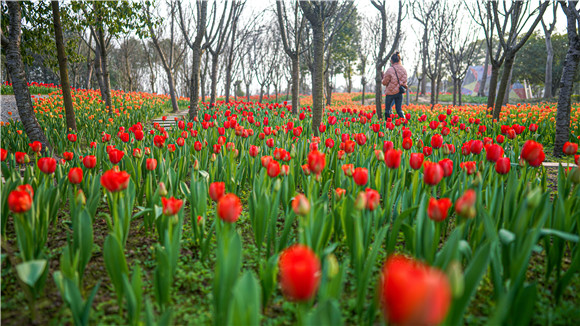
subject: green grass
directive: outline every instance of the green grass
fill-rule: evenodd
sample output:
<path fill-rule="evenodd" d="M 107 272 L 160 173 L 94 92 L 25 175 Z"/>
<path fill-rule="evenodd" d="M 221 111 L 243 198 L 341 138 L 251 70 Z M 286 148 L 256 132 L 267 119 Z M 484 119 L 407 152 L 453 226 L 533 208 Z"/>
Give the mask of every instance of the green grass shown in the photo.
<path fill-rule="evenodd" d="M 61 88 L 55 87 L 33 86 L 29 86 L 29 90 L 31 95 L 45 94 L 49 94 L 53 92 L 57 91 Z M 0 94 L 3 95 L 14 95 L 13 87 L 11 86 L 6 85 L 2 84 L 0 88 Z"/>

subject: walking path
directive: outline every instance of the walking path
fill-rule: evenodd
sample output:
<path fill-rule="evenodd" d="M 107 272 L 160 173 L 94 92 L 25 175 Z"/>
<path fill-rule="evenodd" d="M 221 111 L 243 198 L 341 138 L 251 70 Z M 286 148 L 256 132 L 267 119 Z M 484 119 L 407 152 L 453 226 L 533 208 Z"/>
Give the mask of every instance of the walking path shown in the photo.
<path fill-rule="evenodd" d="M 181 119 L 182 117 L 187 115 L 188 113 L 188 109 L 184 109 L 175 113 L 172 113 L 166 116 L 166 120 L 164 121 L 161 117 L 151 120 L 151 124 L 153 125 L 155 123 L 159 123 L 160 126 L 165 128 L 168 129 L 175 125 L 175 118 Z"/>
<path fill-rule="evenodd" d="M 10 121 L 10 119 L 17 121 L 19 120 L 19 116 L 18 111 L 16 104 L 15 95 L 0 95 L 0 101 L 1 121 L 6 123 Z M 32 95 L 31 98 L 33 102 L 33 106 L 36 99 L 40 99 L 48 97 L 48 95 L 37 94 L 39 95 Z"/>

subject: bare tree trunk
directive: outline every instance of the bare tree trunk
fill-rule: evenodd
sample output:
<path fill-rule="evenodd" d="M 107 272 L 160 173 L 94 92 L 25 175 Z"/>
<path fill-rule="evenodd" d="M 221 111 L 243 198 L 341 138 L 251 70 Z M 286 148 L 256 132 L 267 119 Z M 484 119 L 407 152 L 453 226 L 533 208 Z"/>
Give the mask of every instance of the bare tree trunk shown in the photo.
<path fill-rule="evenodd" d="M 12 83 L 19 116 L 23 124 L 24 130 L 31 142 L 38 141 L 43 144 L 43 152 L 47 152 L 51 150 L 51 146 L 36 118 L 32 104 L 30 92 L 29 90 L 23 62 L 20 50 L 21 38 L 21 8 L 19 2 L 6 2 L 9 13 L 9 25 L 10 27 L 8 35 L 2 34 L 1 39 L 2 46 L 6 52 L 6 64 L 13 83 Z"/>
<path fill-rule="evenodd" d="M 453 78 L 453 106 L 455 106 L 457 102 L 456 103 L 457 91 L 457 82 L 456 78 Z"/>
<path fill-rule="evenodd" d="M 99 39 L 99 44 L 101 45 L 99 48 L 101 53 L 100 54 L 103 83 L 104 88 L 100 91 L 105 93 L 105 102 L 109 113 L 112 113 L 113 108 L 112 103 L 110 87 L 110 81 L 108 69 L 107 57 L 107 53 L 105 43 L 104 32 L 102 28 L 98 28 L 97 31 Z"/>
<path fill-rule="evenodd" d="M 226 70 L 225 93 L 225 102 L 228 103 L 230 99 L 230 93 L 232 74 L 232 70 L 235 46 L 235 41 L 237 26 L 238 19 L 236 18 L 233 22 L 231 39 L 230 50 L 228 58 L 227 66 Z M 235 94 L 235 89 L 234 92 Z"/>
<path fill-rule="evenodd" d="M 170 69 L 166 71 L 168 79 L 168 83 L 171 101 L 172 103 L 172 112 L 175 113 L 179 111 L 179 108 L 175 91 L 175 87 L 174 78 L 173 74 Z"/>
<path fill-rule="evenodd" d="M 379 119 L 382 119 L 382 114 L 383 116 L 382 109 L 382 73 L 380 65 L 377 61 L 376 65 L 375 78 L 375 103 L 377 115 Z"/>
<path fill-rule="evenodd" d="M 292 104 L 292 114 L 298 114 L 298 109 L 300 105 L 299 93 L 300 85 L 300 56 L 297 55 L 291 59 L 292 63 L 292 100 L 291 98 Z"/>
<path fill-rule="evenodd" d="M 461 86 L 463 82 L 463 79 L 459 79 L 458 83 L 459 83 L 460 87 L 459 85 L 458 89 L 459 87 L 458 92 L 458 105 L 461 106 L 462 106 L 463 102 L 462 101 L 462 88 Z"/>
<path fill-rule="evenodd" d="M 483 69 L 483 74 L 479 89 L 477 95 L 481 97 L 484 96 L 485 96 L 485 90 L 487 79 L 487 74 L 489 62 L 489 55 L 490 57 L 489 49 L 486 53 L 486 56 Z"/>
<path fill-rule="evenodd" d="M 361 82 L 362 93 L 362 97 L 361 104 L 364 105 L 365 103 L 365 90 L 366 84 L 365 79 L 366 78 L 362 77 Z"/>
<path fill-rule="evenodd" d="M 509 80 L 512 67 L 514 62 L 515 56 L 513 53 L 506 53 L 505 63 L 504 64 L 501 81 L 496 98 L 494 109 L 493 118 L 499 120 L 500 115 L 504 99 L 505 93 L 507 90 Z"/>
<path fill-rule="evenodd" d="M 488 95 L 487 108 L 489 109 L 493 109 L 496 96 L 497 86 L 499 75 L 499 73 L 500 67 L 492 64 L 492 73 L 490 77 L 489 90 Z"/>
<path fill-rule="evenodd" d="M 212 52 L 212 63 L 211 78 L 210 99 L 210 108 L 215 107 L 216 100 L 217 94 L 217 85 L 218 73 L 219 55 L 217 54 L 214 55 Z"/>
<path fill-rule="evenodd" d="M 247 102 L 250 102 L 250 84 L 246 84 L 246 92 Z"/>
<path fill-rule="evenodd" d="M 260 88 L 259 98 L 258 102 L 261 103 L 262 103 L 263 95 L 264 91 L 262 85 Z"/>
<path fill-rule="evenodd" d="M 105 88 L 102 69 L 101 64 L 101 57 L 100 59 L 101 52 L 98 44 L 96 44 L 94 65 L 96 74 L 97 81 L 99 86 L 99 90 L 101 91 L 101 97 L 103 101 L 107 102 L 106 98 L 107 94 L 102 92 Z"/>
<path fill-rule="evenodd" d="M 189 116 L 190 120 L 197 116 L 199 105 L 198 107 L 200 92 L 200 78 L 201 56 L 201 47 L 194 44 L 192 51 L 192 67 L 191 74 L 192 78 L 191 83 L 190 95 Z"/>
<path fill-rule="evenodd" d="M 61 86 L 66 118 L 67 130 L 77 130 L 76 125 L 70 84 L 68 76 L 68 72 L 67 59 L 64 44 L 64 40 L 61 23 L 58 1 L 51 1 L 52 12 L 53 16 L 53 22 L 55 33 L 55 40 L 56 44 L 59 68 Z"/>
<path fill-rule="evenodd" d="M 513 64 L 510 70 L 508 81 L 506 88 L 505 94 L 504 96 L 502 105 L 507 105 L 505 104 L 509 103 L 509 97 L 512 87 L 512 80 L 513 68 Z"/>
<path fill-rule="evenodd" d="M 312 131 L 317 137 L 318 133 L 318 128 L 322 120 L 323 102 L 324 72 L 324 25 L 322 22 L 321 24 L 312 26 L 313 32 L 313 42 L 314 52 L 313 59 L 314 65 L 313 82 L 313 108 Z"/>
<path fill-rule="evenodd" d="M 554 57 L 552 42 L 551 38 L 551 34 L 546 34 L 545 40 L 546 46 L 547 58 L 545 72 L 545 77 L 544 98 L 548 99 L 553 96 L 552 91 L 552 80 L 553 76 L 552 72 L 553 68 L 553 55 Z"/>
<path fill-rule="evenodd" d="M 427 64 L 428 48 L 424 45 L 428 44 L 428 30 L 426 25 L 425 28 L 423 36 L 423 45 L 422 49 L 423 53 L 422 58 L 422 73 L 424 77 L 427 70 Z M 427 94 L 426 93 L 426 82 L 427 82 L 426 78 L 422 78 L 420 87 L 421 85 L 420 93 L 423 95 Z"/>

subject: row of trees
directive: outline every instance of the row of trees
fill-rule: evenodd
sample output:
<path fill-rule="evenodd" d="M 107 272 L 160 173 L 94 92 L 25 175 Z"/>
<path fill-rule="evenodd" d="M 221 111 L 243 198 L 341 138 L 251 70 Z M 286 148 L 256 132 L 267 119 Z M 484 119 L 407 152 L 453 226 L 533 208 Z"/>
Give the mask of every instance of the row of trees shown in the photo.
<path fill-rule="evenodd" d="M 190 96 L 189 118 L 194 119 L 199 109 L 199 98 L 209 95 L 210 107 L 216 103 L 218 84 L 222 86 L 227 101 L 237 96 L 243 82 L 249 100 L 251 85 L 259 84 L 260 98 L 272 88 L 275 94 L 281 93 L 284 82 L 291 89 L 293 113 L 299 106 L 299 95 L 307 85 L 305 76 L 311 76 L 313 103 L 313 131 L 318 131 L 324 106 L 331 104 L 336 75 L 342 74 L 347 82 L 347 91 L 351 91 L 354 74 L 360 75 L 363 94 L 374 81 L 375 103 L 378 116 L 382 116 L 382 94 L 381 77 L 391 55 L 410 31 L 401 29 L 403 20 L 414 19 L 419 25 L 420 49 L 414 65 L 414 79 L 419 83 L 417 95 L 426 94 L 427 80 L 431 83 L 430 104 L 436 105 L 443 80 L 452 79 L 454 103 L 461 103 L 461 87 L 469 66 L 484 60 L 485 72 L 490 64 L 492 73 L 489 82 L 484 75 L 482 92 L 489 83 L 488 106 L 497 119 L 507 98 L 513 74 L 520 76 L 527 73 L 514 69 L 519 53 L 529 39 L 538 40 L 534 32 L 541 24 L 546 47 L 545 97 L 554 94 L 553 76 L 561 74 L 560 97 L 566 96 L 564 81 L 573 82 L 578 73 L 570 71 L 578 61 L 574 53 L 573 25 L 568 21 L 568 54 L 564 62 L 556 58 L 563 71 L 553 73 L 554 53 L 563 49 L 552 46 L 556 12 L 560 6 L 569 19 L 577 18 L 576 1 L 547 2 L 491 1 L 468 4 L 445 1 L 417 1 L 405 4 L 400 0 L 395 6 L 384 0 L 370 0 L 374 12 L 366 17 L 360 15 L 352 1 L 322 1 L 276 2 L 263 13 L 248 12 L 245 1 L 198 1 L 189 3 L 173 0 L 158 0 L 166 2 L 83 2 L 61 3 L 28 2 L 18 3 L 2 2 L 2 49 L 9 77 L 13 84 L 21 117 L 30 138 L 47 144 L 35 119 L 26 86 L 28 68 L 38 62 L 39 53 L 48 53 L 43 64 L 57 69 L 64 92 L 68 129 L 76 129 L 69 90 L 68 69 L 74 87 L 98 85 L 107 108 L 112 111 L 111 85 L 130 91 L 139 90 L 161 91 L 170 93 L 173 112 L 178 110 L 177 94 Z M 471 30 L 481 28 L 485 39 L 477 40 Z M 58 64 L 50 60 L 58 57 Z M 553 18 L 546 14 L 549 8 Z"/>

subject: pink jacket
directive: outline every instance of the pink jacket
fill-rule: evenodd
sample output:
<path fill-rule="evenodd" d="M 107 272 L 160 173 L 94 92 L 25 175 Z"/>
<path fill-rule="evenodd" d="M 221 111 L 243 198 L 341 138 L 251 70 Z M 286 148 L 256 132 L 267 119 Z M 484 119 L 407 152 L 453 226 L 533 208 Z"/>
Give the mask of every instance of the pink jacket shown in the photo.
<path fill-rule="evenodd" d="M 404 85 L 402 86 L 407 86 L 407 73 L 404 67 L 398 62 L 393 64 L 388 68 L 382 79 L 382 84 L 386 86 L 386 95 L 394 95 L 399 93 L 399 86 Z M 395 74 L 395 68 L 397 74 Z M 398 74 L 398 80 L 396 79 Z"/>

